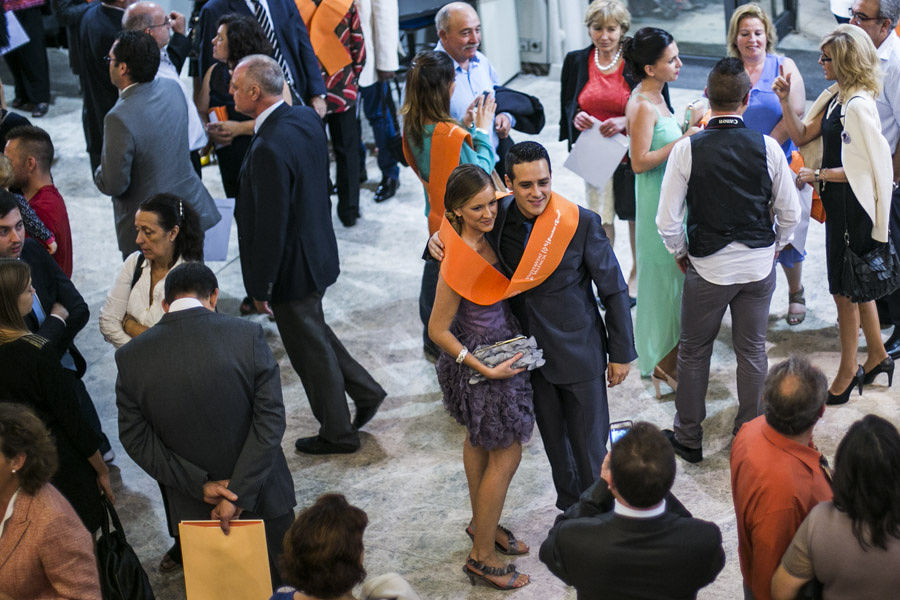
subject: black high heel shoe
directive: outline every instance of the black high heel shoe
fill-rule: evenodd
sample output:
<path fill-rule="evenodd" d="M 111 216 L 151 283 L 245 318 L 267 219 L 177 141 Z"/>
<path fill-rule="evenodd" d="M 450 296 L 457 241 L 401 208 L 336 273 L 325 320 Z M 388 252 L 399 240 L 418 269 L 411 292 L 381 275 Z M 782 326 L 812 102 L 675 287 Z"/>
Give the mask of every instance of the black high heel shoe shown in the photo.
<path fill-rule="evenodd" d="M 846 403 L 849 399 L 850 393 L 854 387 L 858 387 L 859 393 L 861 396 L 863 389 L 865 374 L 862 366 L 860 365 L 855 376 L 843 393 L 838 395 L 832 394 L 829 390 L 826 402 L 827 405 L 838 405 Z"/>
<path fill-rule="evenodd" d="M 864 384 L 868 385 L 873 383 L 877 375 L 884 373 L 888 375 L 888 387 L 892 387 L 892 382 L 895 364 L 893 359 L 889 356 L 871 370 L 865 374 L 863 381 Z"/>

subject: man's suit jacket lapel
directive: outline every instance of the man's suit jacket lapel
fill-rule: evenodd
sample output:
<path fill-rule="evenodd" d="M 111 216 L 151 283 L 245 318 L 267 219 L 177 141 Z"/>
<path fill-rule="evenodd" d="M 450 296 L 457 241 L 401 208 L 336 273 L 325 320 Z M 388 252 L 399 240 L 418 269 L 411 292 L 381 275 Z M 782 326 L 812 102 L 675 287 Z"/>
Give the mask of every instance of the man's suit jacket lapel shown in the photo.
<path fill-rule="evenodd" d="M 494 229 L 488 236 L 488 240 L 497 256 L 505 275 L 510 278 L 513 275 L 515 270 L 505 262 L 501 249 L 501 245 L 500 241 L 502 237 L 507 217 L 509 210 L 514 210 L 514 197 L 511 195 L 501 199 L 497 217 L 495 221 Z"/>
<path fill-rule="evenodd" d="M 13 513 L 10 519 L 7 523 L 3 534 L 0 538 L 0 570 L 5 565 L 14 551 L 18 546 L 30 523 L 27 517 L 33 498 L 29 495 L 20 492 L 16 500 Z"/>
<path fill-rule="evenodd" d="M 251 138 L 247 151 L 245 152 L 239 173 L 243 174 L 245 168 L 248 160 L 259 137 L 264 134 L 269 130 L 275 127 L 277 121 L 283 114 L 289 110 L 287 103 L 283 103 L 276 108 L 265 120 L 259 130 L 255 132 Z"/>

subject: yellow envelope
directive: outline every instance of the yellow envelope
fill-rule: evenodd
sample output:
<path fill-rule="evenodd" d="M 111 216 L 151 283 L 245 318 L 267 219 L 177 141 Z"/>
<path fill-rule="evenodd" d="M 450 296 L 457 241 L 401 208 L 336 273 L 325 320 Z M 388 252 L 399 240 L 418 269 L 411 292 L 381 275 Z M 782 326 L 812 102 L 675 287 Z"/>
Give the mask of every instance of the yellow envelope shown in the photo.
<path fill-rule="evenodd" d="M 226 536 L 221 529 L 219 521 L 182 521 L 179 525 L 187 600 L 219 600 L 223 598 L 239 598 L 243 600 L 268 600 L 273 592 L 271 581 L 264 525 L 262 520 L 236 520 L 231 522 L 230 533 Z"/>

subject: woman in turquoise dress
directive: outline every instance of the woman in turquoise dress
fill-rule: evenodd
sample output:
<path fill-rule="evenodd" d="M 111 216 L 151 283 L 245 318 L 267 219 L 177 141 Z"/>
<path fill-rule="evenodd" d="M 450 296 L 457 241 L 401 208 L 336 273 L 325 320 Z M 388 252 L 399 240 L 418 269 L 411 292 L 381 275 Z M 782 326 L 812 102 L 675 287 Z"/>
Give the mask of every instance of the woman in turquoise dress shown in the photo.
<path fill-rule="evenodd" d="M 685 133 L 667 107 L 661 92 L 664 85 L 677 79 L 681 64 L 676 43 L 668 32 L 655 28 L 643 28 L 625 42 L 624 53 L 626 64 L 635 79 L 640 81 L 633 93 L 626 109 L 627 129 L 630 140 L 630 155 L 636 178 L 636 228 L 638 295 L 635 334 L 639 369 L 642 375 L 650 375 L 660 398 L 659 382 L 665 382 L 674 390 L 676 386 L 677 349 L 680 332 L 680 310 L 684 276 L 658 234 L 656 220 L 661 185 L 668 156 L 675 142 L 699 130 L 693 126 Z"/>

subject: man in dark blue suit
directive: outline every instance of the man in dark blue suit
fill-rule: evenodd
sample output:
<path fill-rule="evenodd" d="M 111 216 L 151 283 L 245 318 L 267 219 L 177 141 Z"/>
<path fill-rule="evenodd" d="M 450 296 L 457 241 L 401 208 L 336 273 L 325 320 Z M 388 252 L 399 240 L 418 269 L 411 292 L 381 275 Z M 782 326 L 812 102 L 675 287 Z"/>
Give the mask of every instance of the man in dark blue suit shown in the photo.
<path fill-rule="evenodd" d="M 255 131 L 241 169 L 235 212 L 243 277 L 246 288 L 260 313 L 273 314 L 291 363 L 301 379 L 313 413 L 321 425 L 318 435 L 299 439 L 295 445 L 298 451 L 312 454 L 351 453 L 360 448 L 358 430 L 372 418 L 387 393 L 347 351 L 324 320 L 322 300 L 325 289 L 336 281 L 339 271 L 337 244 L 332 223 L 328 184 L 328 154 L 324 128 L 311 107 L 291 107 L 283 102 L 281 69 L 273 58 L 254 54 L 241 61 L 234 70 L 231 84 L 236 110 L 255 119 Z M 345 392 L 356 403 L 356 415 L 351 423 Z"/>
<path fill-rule="evenodd" d="M 260 4 L 268 16 L 273 27 L 277 46 L 288 70 L 292 91 L 302 102 L 312 106 L 320 117 L 324 117 L 326 112 L 325 94 L 326 90 L 317 59 L 310 42 L 308 31 L 293 0 L 210 0 L 202 7 L 192 34 L 198 59 L 200 78 L 213 63 L 211 39 L 217 34 L 218 21 L 224 15 L 234 13 L 257 18 L 249 6 Z"/>
<path fill-rule="evenodd" d="M 579 499 L 579 495 L 598 478 L 606 451 L 605 445 L 609 424 L 606 388 L 623 382 L 636 355 L 628 292 L 619 265 L 596 213 L 579 207 L 577 228 L 554 272 L 538 286 L 511 298 L 509 302 L 525 333 L 535 337 L 547 363 L 532 374 L 535 416 L 549 461 L 558 496 L 556 504 L 563 511 Z M 522 142 L 509 149 L 506 161 L 506 184 L 513 194 L 501 200 L 494 230 L 487 236 L 499 258 L 504 275 L 510 277 L 518 267 L 535 221 L 546 210 L 551 194 L 551 167 L 546 149 L 536 142 Z M 443 258 L 436 233 L 429 246 L 434 258 Z M 599 312 L 593 286 L 606 309 L 605 323 Z"/>

